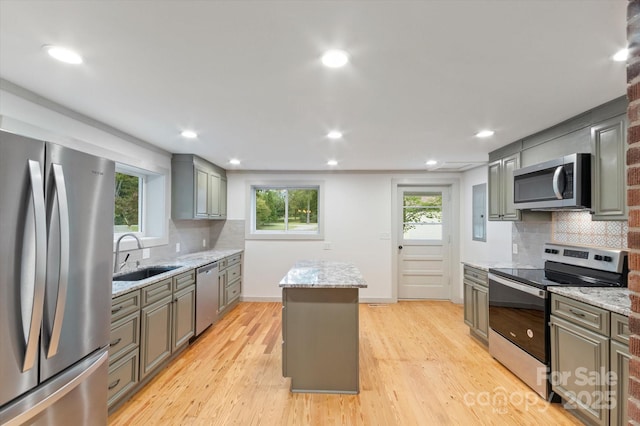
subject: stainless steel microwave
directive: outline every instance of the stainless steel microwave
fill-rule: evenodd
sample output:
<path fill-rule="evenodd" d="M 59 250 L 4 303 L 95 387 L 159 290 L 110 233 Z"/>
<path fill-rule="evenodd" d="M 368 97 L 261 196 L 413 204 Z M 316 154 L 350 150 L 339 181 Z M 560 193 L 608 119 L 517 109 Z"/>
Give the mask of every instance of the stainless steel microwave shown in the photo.
<path fill-rule="evenodd" d="M 516 209 L 537 209 L 546 210 L 569 209 L 589 209 L 591 205 L 591 157 L 589 153 L 576 153 L 553 160 L 515 170 L 513 175 L 514 201 Z"/>

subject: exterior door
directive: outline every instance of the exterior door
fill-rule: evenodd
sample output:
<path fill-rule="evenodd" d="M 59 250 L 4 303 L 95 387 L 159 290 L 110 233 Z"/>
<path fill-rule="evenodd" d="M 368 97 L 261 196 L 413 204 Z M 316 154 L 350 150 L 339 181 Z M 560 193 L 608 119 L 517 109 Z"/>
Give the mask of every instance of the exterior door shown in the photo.
<path fill-rule="evenodd" d="M 399 187 L 399 222 L 398 269 L 399 273 L 398 282 L 398 299 L 450 299 L 449 258 L 450 237 L 449 236 L 450 218 L 449 199 L 451 190 L 447 187 Z"/>

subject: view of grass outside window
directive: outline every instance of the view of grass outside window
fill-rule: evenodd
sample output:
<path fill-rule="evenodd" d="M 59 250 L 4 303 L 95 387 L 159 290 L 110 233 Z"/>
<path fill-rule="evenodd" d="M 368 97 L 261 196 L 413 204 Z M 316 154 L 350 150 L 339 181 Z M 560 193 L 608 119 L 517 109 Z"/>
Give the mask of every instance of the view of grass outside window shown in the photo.
<path fill-rule="evenodd" d="M 406 240 L 442 240 L 442 193 L 422 193 L 405 193 L 403 199 L 403 238 Z"/>
<path fill-rule="evenodd" d="M 318 233 L 318 188 L 297 188 L 293 187 L 281 188 L 263 188 L 255 188 L 255 230 L 279 233 Z"/>
<path fill-rule="evenodd" d="M 117 234 L 129 232 L 141 232 L 141 191 L 143 179 L 139 176 L 131 175 L 119 172 L 116 172 L 115 191 L 114 233 Z"/>

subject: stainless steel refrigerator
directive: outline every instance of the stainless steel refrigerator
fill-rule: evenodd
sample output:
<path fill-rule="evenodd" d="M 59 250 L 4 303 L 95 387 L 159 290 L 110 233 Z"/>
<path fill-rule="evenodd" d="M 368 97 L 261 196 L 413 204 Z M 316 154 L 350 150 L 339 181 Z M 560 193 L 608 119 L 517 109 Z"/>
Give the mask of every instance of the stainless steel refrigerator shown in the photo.
<path fill-rule="evenodd" d="M 107 377 L 111 290 L 114 195 L 114 162 L 56 145 L 0 131 L 0 425 L 105 425 L 107 421 Z"/>

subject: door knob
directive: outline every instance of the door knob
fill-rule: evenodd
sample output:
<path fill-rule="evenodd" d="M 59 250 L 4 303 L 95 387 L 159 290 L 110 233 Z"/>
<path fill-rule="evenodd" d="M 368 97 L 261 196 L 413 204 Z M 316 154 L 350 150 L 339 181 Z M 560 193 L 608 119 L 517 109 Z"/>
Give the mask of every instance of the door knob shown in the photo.
<path fill-rule="evenodd" d="M 403 247 L 404 246 L 400 245 L 399 244 L 398 249 L 402 250 L 400 249 L 403 249 Z"/>

